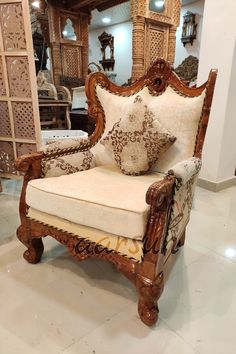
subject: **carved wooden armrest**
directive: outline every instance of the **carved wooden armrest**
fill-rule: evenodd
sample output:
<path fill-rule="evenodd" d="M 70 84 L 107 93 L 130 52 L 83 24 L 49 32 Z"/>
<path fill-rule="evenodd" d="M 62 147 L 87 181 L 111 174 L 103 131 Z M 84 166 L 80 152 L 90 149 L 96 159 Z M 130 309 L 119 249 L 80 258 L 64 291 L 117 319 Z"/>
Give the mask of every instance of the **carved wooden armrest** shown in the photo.
<path fill-rule="evenodd" d="M 157 211 L 163 211 L 167 210 L 168 206 L 171 202 L 173 198 L 175 179 L 172 175 L 167 175 L 161 180 L 152 184 L 149 188 L 146 194 L 146 202 Z"/>
<path fill-rule="evenodd" d="M 177 189 L 178 189 L 184 185 L 190 180 L 198 175 L 200 171 L 202 163 L 201 164 L 201 159 L 194 157 L 191 158 L 180 162 L 176 164 L 168 171 L 168 175 L 173 176 L 176 178 L 177 182 Z"/>
<path fill-rule="evenodd" d="M 16 169 L 21 172 L 26 173 L 30 170 L 31 170 L 31 175 L 40 176 L 41 170 L 41 162 L 44 156 L 45 155 L 41 152 L 36 152 L 36 153 L 24 155 L 16 159 L 15 164 Z"/>
<path fill-rule="evenodd" d="M 64 86 L 56 86 L 57 94 L 61 96 L 62 96 L 63 101 L 64 100 L 67 100 L 69 104 L 70 102 L 71 104 L 72 99 L 71 98 L 71 94 L 68 88 Z"/>

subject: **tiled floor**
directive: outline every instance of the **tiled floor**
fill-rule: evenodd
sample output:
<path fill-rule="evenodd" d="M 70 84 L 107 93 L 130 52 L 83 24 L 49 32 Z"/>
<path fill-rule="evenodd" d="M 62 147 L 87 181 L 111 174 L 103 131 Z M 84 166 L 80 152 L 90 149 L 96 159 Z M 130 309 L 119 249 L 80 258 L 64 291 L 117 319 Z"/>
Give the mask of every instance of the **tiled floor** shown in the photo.
<path fill-rule="evenodd" d="M 78 264 L 65 252 L 63 247 L 50 238 L 45 240 L 45 251 L 42 263 L 35 265 L 27 264 L 22 257 L 24 246 L 16 240 L 15 230 L 19 220 L 17 215 L 19 184 L 4 181 L 4 192 L 0 197 L 0 354 L 32 354 L 37 353 L 52 354 L 57 353 L 72 354 L 144 354 L 236 354 L 236 348 L 236 187 L 215 194 L 198 188 L 191 219 L 187 234 L 187 241 L 184 249 L 179 252 L 168 266 L 169 277 L 163 294 L 159 302 L 160 310 L 160 319 L 157 326 L 151 329 L 145 326 L 137 317 L 136 302 L 136 293 L 128 281 L 117 272 L 111 264 L 98 261 L 88 261 Z"/>

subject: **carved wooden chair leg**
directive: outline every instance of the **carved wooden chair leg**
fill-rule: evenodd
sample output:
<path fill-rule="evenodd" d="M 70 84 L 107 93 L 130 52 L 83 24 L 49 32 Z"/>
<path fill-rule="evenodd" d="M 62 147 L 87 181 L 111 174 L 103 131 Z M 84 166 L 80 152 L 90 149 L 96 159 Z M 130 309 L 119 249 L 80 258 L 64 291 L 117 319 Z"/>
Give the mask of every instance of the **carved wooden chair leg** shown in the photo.
<path fill-rule="evenodd" d="M 23 255 L 26 260 L 30 263 L 35 264 L 39 262 L 43 253 L 44 249 L 43 243 L 41 238 L 32 238 L 27 235 L 29 232 L 26 228 L 21 225 L 17 230 L 17 236 L 18 238 L 27 248 Z"/>
<path fill-rule="evenodd" d="M 139 295 L 138 305 L 138 309 L 139 315 L 141 319 L 146 325 L 151 326 L 157 322 L 159 309 L 158 308 L 157 302 L 161 295 L 163 291 L 164 287 L 164 276 L 162 271 L 153 281 L 144 277 L 139 277 L 136 285 Z"/>
<path fill-rule="evenodd" d="M 180 247 L 184 246 L 185 242 L 185 233 L 186 235 L 185 229 L 181 237 L 174 247 L 172 251 L 173 254 L 177 253 L 179 251 Z"/>
<path fill-rule="evenodd" d="M 184 247 L 185 241 L 185 236 L 186 234 L 185 229 L 177 245 L 178 248 L 182 247 L 183 245 Z"/>

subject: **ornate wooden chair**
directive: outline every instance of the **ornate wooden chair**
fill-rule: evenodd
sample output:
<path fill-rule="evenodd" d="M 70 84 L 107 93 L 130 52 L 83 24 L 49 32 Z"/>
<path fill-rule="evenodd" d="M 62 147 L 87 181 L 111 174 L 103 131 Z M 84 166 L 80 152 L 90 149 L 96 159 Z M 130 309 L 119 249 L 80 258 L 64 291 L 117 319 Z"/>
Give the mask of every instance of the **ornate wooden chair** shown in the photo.
<path fill-rule="evenodd" d="M 30 263 L 36 263 L 40 261 L 43 251 L 42 238 L 50 235 L 63 244 L 74 257 L 80 261 L 93 257 L 110 261 L 134 284 L 138 293 L 138 311 L 143 322 L 148 325 L 153 325 L 159 316 L 157 302 L 164 288 L 164 264 L 184 243 L 186 226 L 189 220 L 195 184 L 201 165 L 201 154 L 209 117 L 217 71 L 212 70 L 206 83 L 200 87 L 193 89 L 185 86 L 176 75 L 169 64 L 163 60 L 158 60 L 141 79 L 127 87 L 119 87 L 113 83 L 102 73 L 93 73 L 87 78 L 86 86 L 89 114 L 96 119 L 96 129 L 88 139 L 67 141 L 46 147 L 40 152 L 21 157 L 15 162 L 18 170 L 25 173 L 20 203 L 21 226 L 17 230 L 18 239 L 27 247 L 23 257 Z M 144 130 L 150 124 L 157 120 L 169 131 L 169 149 L 160 154 L 158 161 L 142 174 L 134 172 L 135 176 L 128 175 L 124 168 L 130 168 L 130 161 L 135 162 L 143 152 L 140 146 L 151 146 L 151 153 L 156 146 L 156 140 L 167 136 Z M 126 133 L 119 131 L 121 122 L 127 111 L 131 112 L 128 117 L 134 139 L 137 144 L 133 146 L 129 162 L 115 155 L 127 148 Z M 114 155 L 125 175 L 120 171 L 106 146 L 113 132 L 119 141 L 111 140 L 110 148 L 117 148 Z M 144 110 L 145 121 L 134 120 L 138 112 Z M 138 129 L 139 124 L 145 132 L 145 145 Z M 135 115 L 130 107 L 134 102 L 139 105 Z M 94 155 L 97 164 L 94 168 Z"/>

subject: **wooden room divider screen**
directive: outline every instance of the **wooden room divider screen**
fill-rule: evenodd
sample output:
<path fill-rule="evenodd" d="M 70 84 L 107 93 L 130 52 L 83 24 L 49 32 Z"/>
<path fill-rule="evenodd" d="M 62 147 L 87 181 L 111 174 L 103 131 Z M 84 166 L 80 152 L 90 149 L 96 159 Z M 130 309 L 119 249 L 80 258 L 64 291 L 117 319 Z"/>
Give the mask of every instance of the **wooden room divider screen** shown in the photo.
<path fill-rule="evenodd" d="M 40 143 L 40 126 L 34 58 L 31 30 L 28 0 L 1 0 L 0 3 L 0 176 L 11 177 L 17 175 L 14 165 L 14 160 L 18 157 L 24 154 L 36 151 Z"/>

